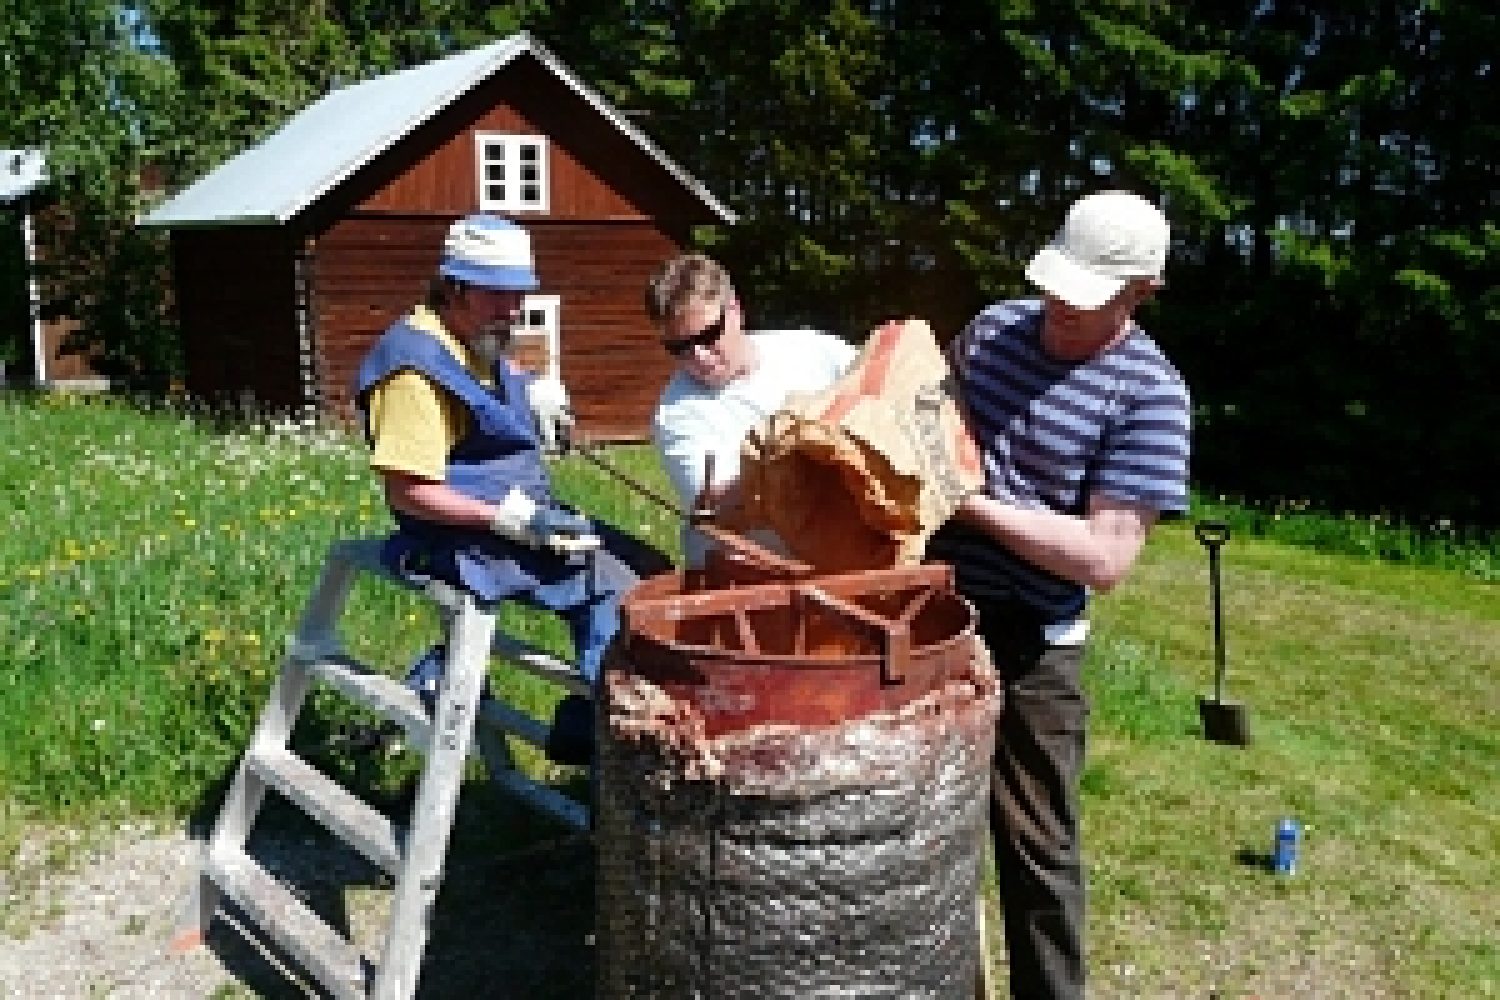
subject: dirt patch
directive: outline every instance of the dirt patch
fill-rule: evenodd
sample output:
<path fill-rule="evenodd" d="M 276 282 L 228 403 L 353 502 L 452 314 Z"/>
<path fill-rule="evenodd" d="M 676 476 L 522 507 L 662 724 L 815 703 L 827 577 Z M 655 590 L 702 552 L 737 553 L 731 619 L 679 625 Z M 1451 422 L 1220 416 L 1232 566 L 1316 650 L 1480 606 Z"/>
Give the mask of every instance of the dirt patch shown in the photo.
<path fill-rule="evenodd" d="M 63 872 L 48 864 L 39 844 L 21 851 L 11 873 L 0 873 L 0 915 L 12 933 L 0 932 L 0 996 L 8 998 L 276 998 L 303 998 L 311 993 L 221 917 L 205 946 L 180 956 L 162 951 L 200 858 L 201 842 L 188 835 L 127 826 L 103 836 Z M 540 821 L 493 823 L 493 816 L 462 807 L 445 883 L 434 915 L 419 998 L 575 998 L 593 995 L 593 857 L 589 845 Z M 1095 934 L 1090 993 L 1099 997 L 1268 998 L 1400 998 L 1408 995 L 1393 981 L 1389 950 L 1379 941 L 1339 932 L 1360 924 L 1324 900 L 1312 907 L 1271 900 L 1237 909 L 1226 932 L 1205 936 L 1163 926 L 1144 914 L 1115 914 L 1109 932 Z M 352 935 L 367 954 L 377 954 L 389 893 L 382 877 L 358 856 L 315 829 L 287 829 L 281 824 L 252 841 L 252 852 L 326 918 Z M 1004 997 L 1004 950 L 1000 914 L 991 908 L 989 947 Z"/>
<path fill-rule="evenodd" d="M 1340 919 L 1331 914 L 1294 913 L 1287 907 L 1270 902 L 1238 916 L 1234 928 L 1211 936 L 1166 927 L 1142 913 L 1115 916 L 1113 942 L 1134 941 L 1138 947 L 1097 950 L 1090 973 L 1090 994 L 1104 997 L 1182 998 L 1186 1000 L 1278 1000 L 1289 997 L 1304 1000 L 1400 1000 L 1408 995 L 1391 981 L 1388 957 L 1373 943 L 1335 932 Z"/>
<path fill-rule="evenodd" d="M 100 839 L 100 845 L 60 872 L 46 862 L 38 845 L 20 851 L 10 874 L 0 876 L 7 930 L 0 933 L 0 997 L 30 998 L 298 998 L 317 994 L 288 975 L 279 955 L 253 946 L 224 918 L 216 919 L 206 946 L 178 956 L 163 951 L 201 857 L 202 842 L 180 832 L 162 832 L 126 827 Z M 488 853 L 457 840 L 433 920 L 419 997 L 535 998 L 588 996 L 592 989 L 592 857 L 584 841 L 552 835 L 518 849 Z M 280 830 L 253 838 L 250 851 L 330 922 L 350 934 L 368 955 L 378 954 L 389 892 L 384 877 L 351 851 L 319 832 Z"/>

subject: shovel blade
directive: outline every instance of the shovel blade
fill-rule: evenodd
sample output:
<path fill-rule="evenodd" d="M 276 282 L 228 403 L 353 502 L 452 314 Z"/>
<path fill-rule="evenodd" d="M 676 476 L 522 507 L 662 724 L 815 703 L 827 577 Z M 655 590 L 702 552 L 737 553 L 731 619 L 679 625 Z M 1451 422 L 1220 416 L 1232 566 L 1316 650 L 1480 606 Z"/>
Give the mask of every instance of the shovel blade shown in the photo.
<path fill-rule="evenodd" d="M 1199 710 L 1205 738 L 1214 742 L 1238 746 L 1247 746 L 1251 740 L 1247 707 L 1240 703 L 1222 701 L 1206 697 L 1199 697 Z"/>

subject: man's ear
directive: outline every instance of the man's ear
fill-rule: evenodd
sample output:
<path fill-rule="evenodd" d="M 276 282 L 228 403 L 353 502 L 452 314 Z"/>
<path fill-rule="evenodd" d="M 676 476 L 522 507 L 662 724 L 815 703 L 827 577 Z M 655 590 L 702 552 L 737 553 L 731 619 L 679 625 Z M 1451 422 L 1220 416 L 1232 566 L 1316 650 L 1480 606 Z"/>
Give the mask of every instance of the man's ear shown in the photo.
<path fill-rule="evenodd" d="M 1128 309 L 1132 311 L 1152 298 L 1162 283 L 1156 278 L 1137 278 L 1131 280 L 1122 294 L 1123 301 L 1128 304 Z"/>

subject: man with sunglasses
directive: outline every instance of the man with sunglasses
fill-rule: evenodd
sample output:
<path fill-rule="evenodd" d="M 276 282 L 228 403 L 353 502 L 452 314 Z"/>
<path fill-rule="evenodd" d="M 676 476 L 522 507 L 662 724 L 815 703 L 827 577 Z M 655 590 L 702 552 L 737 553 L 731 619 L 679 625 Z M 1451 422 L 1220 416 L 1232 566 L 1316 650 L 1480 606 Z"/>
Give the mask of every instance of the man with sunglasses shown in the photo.
<path fill-rule="evenodd" d="M 691 509 L 701 502 L 717 508 L 733 503 L 742 443 L 748 431 L 782 405 L 790 392 L 823 390 L 847 370 L 857 354 L 853 346 L 829 334 L 806 329 L 749 331 L 744 327 L 744 313 L 727 271 L 717 262 L 703 255 L 685 255 L 665 262 L 650 279 L 644 296 L 648 314 L 659 327 L 661 345 L 677 361 L 677 368 L 662 393 L 653 418 L 653 438 L 684 508 Z M 686 565 L 700 567 L 705 551 L 703 537 L 685 528 L 682 539 Z M 714 456 L 713 483 L 704 482 L 706 456 Z M 775 538 L 762 534 L 757 540 L 775 545 Z"/>

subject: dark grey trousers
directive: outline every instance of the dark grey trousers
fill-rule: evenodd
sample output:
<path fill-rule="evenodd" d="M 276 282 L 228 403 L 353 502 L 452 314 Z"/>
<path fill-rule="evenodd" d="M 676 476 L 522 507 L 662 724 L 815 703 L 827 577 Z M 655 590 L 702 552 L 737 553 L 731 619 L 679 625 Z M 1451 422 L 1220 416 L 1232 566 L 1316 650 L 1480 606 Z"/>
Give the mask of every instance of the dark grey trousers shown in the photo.
<path fill-rule="evenodd" d="M 1010 972 L 1011 995 L 1015 1000 L 1080 999 L 1084 996 L 1085 889 L 1079 841 L 1078 792 L 1084 758 L 1088 704 L 1081 687 L 1082 647 L 1047 646 L 1039 618 L 1017 602 L 976 600 L 981 635 L 1003 680 L 1004 702 L 998 722 L 991 802 L 991 820 Z"/>

